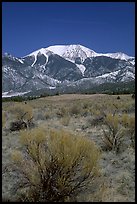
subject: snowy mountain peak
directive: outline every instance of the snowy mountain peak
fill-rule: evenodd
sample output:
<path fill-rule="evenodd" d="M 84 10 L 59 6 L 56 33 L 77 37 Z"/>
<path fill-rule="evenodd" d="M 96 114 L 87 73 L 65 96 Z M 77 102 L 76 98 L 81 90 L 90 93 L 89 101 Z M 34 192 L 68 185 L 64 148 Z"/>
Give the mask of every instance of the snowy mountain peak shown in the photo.
<path fill-rule="evenodd" d="M 42 54 L 46 56 L 46 57 L 50 55 L 51 54 L 56 54 L 70 61 L 75 62 L 76 59 L 79 58 L 81 59 L 81 62 L 84 62 L 85 59 L 89 57 L 105 56 L 107 57 L 124 60 L 129 61 L 127 60 L 134 59 L 134 57 L 129 56 L 121 52 L 111 53 L 98 53 L 93 50 L 86 47 L 82 45 L 78 44 L 73 44 L 71 45 L 56 45 L 50 46 L 46 48 L 42 48 L 33 52 L 28 55 L 27 55 L 24 57 L 30 56 L 34 56 L 36 60 L 38 54 Z"/>
<path fill-rule="evenodd" d="M 57 92 L 63 93 L 72 92 L 76 93 L 78 91 L 92 89 L 97 85 L 110 82 L 114 83 L 134 81 L 135 77 L 135 57 L 131 57 L 125 54 L 120 52 L 114 53 L 97 53 L 90 49 L 79 44 L 73 45 L 56 45 L 45 48 L 42 48 L 33 52 L 26 56 L 21 58 L 13 57 L 9 54 L 3 55 L 2 58 L 2 89 L 4 93 L 11 92 L 15 94 L 24 93 L 30 91 L 29 95 L 34 91 L 36 95 L 40 94 L 39 90 L 43 91 L 40 93 L 51 93 L 55 94 Z M 118 60 L 111 59 L 113 58 Z M 72 61 L 73 63 L 68 62 Z"/>
<path fill-rule="evenodd" d="M 40 49 L 35 51 L 23 57 L 24 58 L 30 56 L 34 56 L 35 58 L 38 54 L 42 54 L 46 56 L 48 55 L 48 56 L 55 53 L 51 52 L 53 51 L 47 50 L 47 48 L 42 48 Z"/>
<path fill-rule="evenodd" d="M 121 52 L 111 53 L 105 53 L 107 54 L 102 53 L 98 53 L 93 50 L 90 49 L 82 45 L 78 44 L 74 44 L 70 45 L 58 45 L 50 46 L 45 49 L 47 49 L 59 55 L 64 58 L 73 62 L 75 62 L 76 57 L 77 58 L 81 58 L 81 62 L 83 62 L 87 57 L 91 57 L 104 56 L 117 59 L 126 60 L 133 59 L 134 57 L 129 56 Z"/>
<path fill-rule="evenodd" d="M 132 57 L 127 55 L 121 52 L 115 52 L 117 53 L 112 53 L 100 54 L 100 55 L 109 57 L 117 59 L 126 60 L 126 61 L 132 58 L 134 57 Z"/>
<path fill-rule="evenodd" d="M 75 62 L 75 59 L 79 57 L 80 57 L 82 62 L 88 57 L 92 57 L 97 55 L 97 53 L 90 49 L 83 46 L 79 44 L 75 44 L 71 45 L 56 45 L 48 47 L 46 48 L 49 50 L 67 59 Z"/>

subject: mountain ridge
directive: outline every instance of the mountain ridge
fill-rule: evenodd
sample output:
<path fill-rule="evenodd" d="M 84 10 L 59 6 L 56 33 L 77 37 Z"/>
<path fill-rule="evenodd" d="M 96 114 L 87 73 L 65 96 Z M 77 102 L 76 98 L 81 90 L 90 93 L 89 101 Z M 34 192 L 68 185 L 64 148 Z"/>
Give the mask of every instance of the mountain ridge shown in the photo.
<path fill-rule="evenodd" d="M 42 52 L 42 54 L 43 54 L 45 50 L 50 51 L 55 54 L 57 54 L 61 56 L 62 57 L 66 58 L 71 59 L 71 57 L 69 57 L 70 52 L 72 52 L 73 51 L 81 54 L 81 51 L 85 52 L 86 56 L 86 58 L 88 57 L 105 56 L 117 59 L 128 60 L 128 59 L 132 59 L 135 57 L 129 56 L 126 54 L 121 52 L 109 53 L 98 53 L 93 50 L 90 49 L 82 45 L 78 44 L 74 45 L 55 45 L 44 48 L 39 49 L 25 56 L 29 56 L 37 54 L 37 52 Z M 68 52 L 68 56 L 67 54 Z"/>
<path fill-rule="evenodd" d="M 2 69 L 3 75 L 2 82 L 3 92 L 24 92 L 29 91 L 29 92 L 45 88 L 50 90 L 55 89 L 59 86 L 66 86 L 66 84 L 71 87 L 76 86 L 80 86 L 82 84 L 84 79 L 84 86 L 86 89 L 86 84 L 92 88 L 93 84 L 100 84 L 110 82 L 115 83 L 125 81 L 130 81 L 135 79 L 135 58 L 127 55 L 121 52 L 115 53 L 97 53 L 94 51 L 81 45 L 56 45 L 54 46 L 50 46 L 46 48 L 42 48 L 20 58 L 11 56 L 10 54 L 6 54 L 2 56 Z M 93 81 L 90 84 L 89 81 Z"/>

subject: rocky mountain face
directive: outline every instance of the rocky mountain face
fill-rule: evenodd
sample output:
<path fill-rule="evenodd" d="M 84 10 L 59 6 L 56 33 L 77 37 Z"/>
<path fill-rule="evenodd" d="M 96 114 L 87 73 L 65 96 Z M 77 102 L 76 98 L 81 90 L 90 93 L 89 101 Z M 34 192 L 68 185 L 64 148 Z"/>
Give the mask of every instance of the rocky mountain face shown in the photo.
<path fill-rule="evenodd" d="M 77 91 L 78 89 L 83 88 L 87 89 L 87 87 L 92 89 L 93 86 L 105 83 L 109 83 L 126 82 L 131 81 L 135 79 L 135 58 L 127 55 L 123 53 L 106 53 L 108 54 L 97 53 L 90 49 L 80 45 L 59 45 L 51 46 L 47 48 L 42 48 L 30 54 L 20 58 L 11 56 L 10 54 L 4 54 L 2 57 L 2 89 L 3 95 L 16 94 L 16 93 L 20 94 L 28 92 L 31 93 L 38 90 L 47 90 L 54 91 L 59 88 L 64 91 L 76 87 Z"/>

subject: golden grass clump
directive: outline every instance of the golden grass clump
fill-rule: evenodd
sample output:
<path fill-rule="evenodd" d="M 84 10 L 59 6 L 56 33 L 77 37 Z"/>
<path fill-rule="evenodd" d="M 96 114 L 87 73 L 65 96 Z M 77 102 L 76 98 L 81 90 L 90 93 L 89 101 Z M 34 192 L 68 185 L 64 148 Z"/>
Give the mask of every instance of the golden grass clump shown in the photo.
<path fill-rule="evenodd" d="M 32 118 L 33 114 L 33 109 L 30 105 L 21 103 L 15 103 L 11 109 L 9 107 L 9 110 L 14 116 L 17 120 L 20 120 L 23 115 L 25 116 L 22 118 L 28 120 Z"/>
<path fill-rule="evenodd" d="M 119 122 L 120 120 L 118 115 L 116 114 L 107 114 L 104 121 L 105 123 L 106 129 L 104 130 L 103 128 L 104 137 L 102 138 L 107 148 L 107 149 L 111 150 L 115 150 L 113 151 L 118 152 L 120 148 L 120 146 L 122 142 L 123 137 L 125 133 L 125 129 L 122 127 L 121 127 Z"/>
<path fill-rule="evenodd" d="M 63 117 L 65 116 L 68 115 L 68 108 L 67 108 L 63 106 L 61 106 L 57 111 L 56 113 L 58 115 L 56 116 Z"/>
<path fill-rule="evenodd" d="M 65 126 L 68 126 L 71 118 L 69 114 L 61 118 L 61 124 Z"/>
<path fill-rule="evenodd" d="M 105 119 L 106 125 L 107 123 L 109 127 L 110 125 L 113 129 L 113 133 L 115 134 L 116 133 L 118 129 L 119 119 L 118 115 L 113 115 L 109 113 L 110 114 L 107 114 Z"/>
<path fill-rule="evenodd" d="M 77 104 L 72 104 L 69 109 L 69 110 L 70 115 L 74 116 L 72 115 L 78 116 L 76 115 L 81 114 L 82 110 L 81 104 L 79 103 L 75 103 Z"/>
<path fill-rule="evenodd" d="M 65 201 L 69 198 L 70 199 L 78 194 L 85 189 L 92 180 L 93 178 L 95 179 L 98 174 L 98 162 L 100 155 L 100 153 L 95 144 L 90 140 L 82 136 L 78 135 L 62 130 L 47 130 L 40 128 L 36 128 L 28 131 L 21 131 L 21 142 L 24 147 L 23 152 L 14 152 L 12 157 L 14 161 L 15 166 L 18 171 L 20 175 L 20 179 L 21 185 L 16 185 L 16 187 L 20 193 L 20 197 L 25 201 L 34 202 Z M 21 190 L 19 186 L 23 187 L 24 191 L 19 191 Z M 25 192 L 22 195 L 21 192 Z"/>

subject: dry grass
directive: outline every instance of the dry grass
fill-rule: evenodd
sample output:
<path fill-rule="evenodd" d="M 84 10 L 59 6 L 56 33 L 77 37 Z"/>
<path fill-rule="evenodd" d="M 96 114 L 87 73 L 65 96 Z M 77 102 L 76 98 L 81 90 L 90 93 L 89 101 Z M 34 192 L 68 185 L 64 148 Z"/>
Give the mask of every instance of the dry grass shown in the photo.
<path fill-rule="evenodd" d="M 23 118 L 27 120 L 31 119 L 33 115 L 33 110 L 31 106 L 27 104 L 21 103 L 14 103 L 16 104 L 12 105 L 12 107 L 9 107 L 8 110 L 14 117 L 15 118 L 18 120 L 20 120 L 23 115 L 25 116 Z"/>
<path fill-rule="evenodd" d="M 70 115 L 67 115 L 62 118 L 61 119 L 61 124 L 65 126 L 68 126 L 70 121 L 71 117 Z"/>
<path fill-rule="evenodd" d="M 5 127 L 2 130 L 2 161 L 3 169 L 8 169 L 12 162 L 10 158 L 10 155 L 13 150 L 18 148 L 22 151 L 22 147 L 19 141 L 19 132 L 9 132 L 8 125 L 13 119 L 17 118 L 15 106 L 29 106 L 30 116 L 33 115 L 36 126 L 45 129 L 46 127 L 46 133 L 50 129 L 55 129 L 57 132 L 62 130 L 65 131 L 70 132 L 78 137 L 82 134 L 83 135 L 90 140 L 94 141 L 95 143 L 102 152 L 100 160 L 100 164 L 101 174 L 97 183 L 91 182 L 90 191 L 86 190 L 76 197 L 74 197 L 74 201 L 105 202 L 127 201 L 134 202 L 135 200 L 134 192 L 135 188 L 134 186 L 135 174 L 135 100 L 132 99 L 131 95 L 120 95 L 120 100 L 117 100 L 117 96 L 113 95 L 97 94 L 93 95 L 67 94 L 66 95 L 47 97 L 26 102 L 28 104 L 13 102 L 4 102 L 2 105 L 2 109 L 6 117 Z M 104 143 L 102 139 L 103 135 L 103 128 L 106 133 L 110 131 L 104 123 L 104 120 L 93 125 L 91 125 L 94 119 L 99 118 L 104 112 L 107 116 L 107 122 L 118 132 L 121 127 L 124 128 L 125 132 L 122 138 L 121 147 L 120 145 L 121 150 L 117 155 L 112 151 L 107 151 L 104 147 Z M 18 179 L 18 175 L 16 172 L 12 173 L 4 170 L 2 176 L 3 181 L 2 186 L 2 192 L 3 198 L 14 200 L 15 193 L 12 188 L 13 184 L 16 186 Z M 128 179 L 124 180 L 124 175 L 128 175 Z M 39 140 L 43 139 L 39 136 L 38 136 Z M 126 190 L 124 187 L 124 181 L 126 186 Z M 93 192 L 94 189 L 98 190 Z"/>
<path fill-rule="evenodd" d="M 6 112 L 2 111 L 2 127 L 5 127 L 6 119 L 5 113 Z"/>

